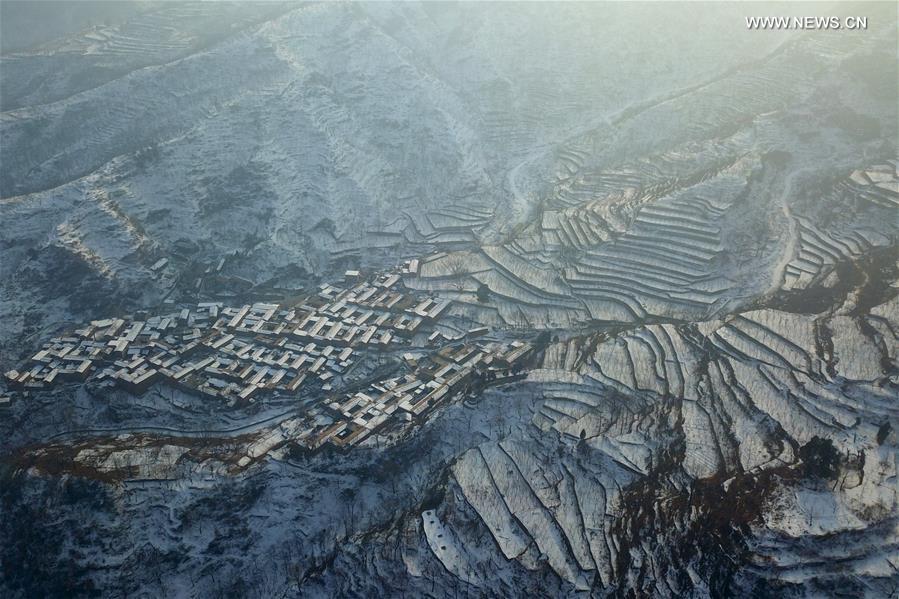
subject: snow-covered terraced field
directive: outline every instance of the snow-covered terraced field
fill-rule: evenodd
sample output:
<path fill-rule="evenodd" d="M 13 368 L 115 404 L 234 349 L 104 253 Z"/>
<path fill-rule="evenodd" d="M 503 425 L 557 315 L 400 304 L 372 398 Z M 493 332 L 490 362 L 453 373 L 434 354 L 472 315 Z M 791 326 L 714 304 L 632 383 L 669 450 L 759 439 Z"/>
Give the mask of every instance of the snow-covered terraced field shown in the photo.
<path fill-rule="evenodd" d="M 870 17 L 866 31 L 748 31 L 742 7 L 722 2 L 687 11 L 677 3 L 178 3 L 147 1 L 106 21 L 0 58 L 0 364 L 7 370 L 74 323 L 202 302 L 294 302 L 319 285 L 396 270 L 395 285 L 451 300 L 440 322 L 426 321 L 399 352 L 380 352 L 352 375 L 373 378 L 423 359 L 434 340 L 527 341 L 536 352 L 525 370 L 394 430 L 383 429 L 350 450 L 311 451 L 293 442 L 306 409 L 323 397 L 285 394 L 227 410 L 182 390 L 158 384 L 139 396 L 72 382 L 53 390 L 0 390 L 0 594 L 12 597 L 88 595 L 201 597 L 244 596 L 889 597 L 899 588 L 897 474 L 899 407 L 899 176 L 895 7 L 888 3 L 852 5 Z M 804 15 L 810 4 L 782 4 L 784 13 Z"/>
<path fill-rule="evenodd" d="M 868 456 L 846 470 L 835 488 L 785 486 L 771 496 L 757 540 L 750 543 L 750 571 L 758 577 L 783 577 L 800 584 L 841 576 L 815 565 L 822 556 L 849 564 L 873 580 L 888 581 L 896 564 L 891 554 L 899 539 L 895 531 L 896 487 L 896 454 L 877 440 L 878 426 L 899 416 L 894 400 L 897 365 L 892 357 L 898 337 L 867 336 L 867 325 L 895 307 L 895 298 L 859 318 L 861 326 L 852 326 L 841 316 L 805 316 L 765 309 L 693 325 L 650 325 L 613 336 L 553 343 L 545 351 L 543 368 L 530 372 L 529 382 L 540 389 L 541 398 L 532 419 L 539 429 L 558 431 L 568 448 L 552 459 L 537 459 L 524 441 L 488 443 L 466 453 L 453 467 L 454 478 L 506 557 L 533 569 L 531 550 L 534 546 L 555 573 L 577 588 L 604 586 L 616 573 L 625 531 L 610 525 L 618 511 L 628 509 L 621 492 L 631 481 L 663 466 L 697 479 L 755 476 L 760 481 L 796 462 L 798 449 L 815 437 L 834 438 L 849 456 Z M 804 550 L 801 562 L 791 551 L 793 539 L 822 539 L 822 546 Z M 645 542 L 630 549 L 630 562 L 660 559 Z M 666 419 L 675 423 L 674 438 L 659 434 L 657 427 Z M 593 466 L 605 464 L 597 470 L 585 469 L 587 453 Z M 774 560 L 774 570 L 765 570 L 766 560 Z"/>

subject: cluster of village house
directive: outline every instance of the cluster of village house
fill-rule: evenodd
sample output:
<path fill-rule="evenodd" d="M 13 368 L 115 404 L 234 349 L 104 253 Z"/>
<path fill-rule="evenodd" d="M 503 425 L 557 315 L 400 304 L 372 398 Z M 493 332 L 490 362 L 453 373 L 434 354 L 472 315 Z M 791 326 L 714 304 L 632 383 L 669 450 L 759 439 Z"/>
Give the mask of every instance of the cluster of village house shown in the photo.
<path fill-rule="evenodd" d="M 409 374 L 372 383 L 365 391 L 327 399 L 325 403 L 329 416 L 304 432 L 300 439 L 314 449 L 328 442 L 342 446 L 356 443 L 396 416 L 396 420 L 410 420 L 467 391 L 476 382 L 517 373 L 531 349 L 524 342 L 475 344 L 470 339 L 487 331 L 478 327 L 450 340 L 433 327 L 450 306 L 450 301 L 406 293 L 400 274 L 391 272 L 363 281 L 359 272 L 347 271 L 345 286 L 322 285 L 317 293 L 292 306 L 264 303 L 225 308 L 220 302 L 200 303 L 160 317 L 98 319 L 66 336 L 51 339 L 20 369 L 5 373 L 9 388 L 30 390 L 48 387 L 59 381 L 107 381 L 138 395 L 160 381 L 232 404 L 253 401 L 259 393 L 274 392 L 285 394 L 321 390 L 328 396 L 334 379 L 343 376 L 362 352 L 424 348 L 423 356 L 406 353 Z M 438 351 L 432 351 L 442 342 L 452 342 Z"/>
<path fill-rule="evenodd" d="M 397 377 L 386 378 L 371 384 L 363 391 L 345 395 L 327 404 L 334 421 L 307 429 L 299 438 L 308 447 L 316 449 L 328 442 L 339 447 L 357 444 L 397 415 L 401 421 L 411 421 L 428 413 L 441 404 L 469 393 L 474 387 L 499 379 L 514 378 L 519 374 L 532 350 L 530 344 L 520 341 L 508 343 L 465 344 L 448 346 L 432 354 L 419 358 L 409 353 L 404 357 L 416 368 L 413 372 Z"/>

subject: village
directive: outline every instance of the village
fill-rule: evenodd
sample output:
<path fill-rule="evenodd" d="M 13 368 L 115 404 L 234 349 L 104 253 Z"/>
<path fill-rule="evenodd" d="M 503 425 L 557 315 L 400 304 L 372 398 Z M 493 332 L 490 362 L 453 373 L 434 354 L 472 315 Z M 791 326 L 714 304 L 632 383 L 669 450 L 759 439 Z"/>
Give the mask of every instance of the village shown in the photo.
<path fill-rule="evenodd" d="M 435 408 L 466 396 L 486 384 L 519 378 L 534 349 L 524 341 L 475 341 L 489 331 L 479 326 L 453 334 L 436 325 L 447 316 L 452 301 L 406 291 L 401 277 L 419 267 L 414 259 L 397 270 L 365 277 L 358 271 L 346 271 L 343 284 L 323 284 L 312 294 L 290 303 L 254 303 L 235 307 L 212 301 L 171 307 L 174 311 L 160 315 L 141 314 L 97 320 L 45 343 L 22 367 L 4 373 L 9 389 L 25 393 L 47 389 L 66 382 L 87 382 L 102 389 L 115 386 L 139 396 L 156 384 L 165 384 L 221 403 L 222 408 L 250 404 L 267 395 L 315 400 L 292 440 L 314 451 L 328 444 L 342 448 L 358 444 L 380 428 L 425 420 Z M 402 374 L 392 371 L 350 385 L 348 374 L 358 362 L 386 359 L 402 365 Z"/>

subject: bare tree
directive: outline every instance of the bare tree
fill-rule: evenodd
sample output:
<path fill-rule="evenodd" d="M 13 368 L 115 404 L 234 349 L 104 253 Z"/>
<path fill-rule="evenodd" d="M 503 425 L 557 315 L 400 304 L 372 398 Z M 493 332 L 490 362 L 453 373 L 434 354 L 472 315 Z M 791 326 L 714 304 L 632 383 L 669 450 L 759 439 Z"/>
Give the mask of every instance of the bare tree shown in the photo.
<path fill-rule="evenodd" d="M 453 277 L 453 283 L 457 290 L 461 291 L 464 287 L 464 279 L 468 272 L 467 265 L 461 255 L 457 253 L 451 255 L 446 258 L 446 263 L 450 273 Z"/>

